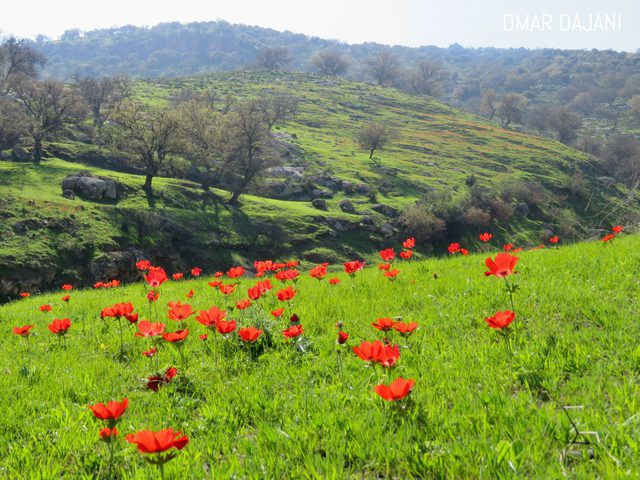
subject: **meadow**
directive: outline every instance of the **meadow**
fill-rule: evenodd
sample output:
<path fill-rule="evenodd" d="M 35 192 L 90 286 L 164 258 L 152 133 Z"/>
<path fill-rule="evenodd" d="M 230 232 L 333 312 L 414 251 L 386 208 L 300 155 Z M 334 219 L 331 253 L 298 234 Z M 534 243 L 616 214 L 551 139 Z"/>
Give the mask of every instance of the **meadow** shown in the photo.
<path fill-rule="evenodd" d="M 436 258 L 400 260 L 401 245 L 388 245 L 396 255 L 387 271 L 372 264 L 347 276 L 341 265 L 331 265 L 323 279 L 311 278 L 310 270 L 320 277 L 323 269 L 311 264 L 285 267 L 280 271 L 299 270 L 299 278 L 281 281 L 268 271 L 262 280 L 231 270 L 216 278 L 211 271 L 166 282 L 155 289 L 160 295 L 150 301 L 148 282 L 85 290 L 69 289 L 22 298 L 0 307 L 1 416 L 0 421 L 0 478 L 159 478 L 159 467 L 144 460 L 175 454 L 162 468 L 165 478 L 603 478 L 637 477 L 640 473 L 638 450 L 638 372 L 640 368 L 638 305 L 639 237 L 622 234 L 609 240 L 517 252 L 516 272 L 503 279 L 486 274 L 485 261 L 503 249 L 495 241 L 482 245 L 480 252 Z M 140 454 L 127 435 L 171 428 L 189 438 L 163 454 Z M 399 348 L 384 361 L 365 362 L 352 348 L 363 348 L 362 341 L 386 340 Z M 190 330 L 182 343 L 133 335 L 142 330 L 142 319 L 165 323 L 167 332 Z M 387 402 L 373 389 L 400 378 L 416 381 L 408 395 Z M 100 421 L 88 406 L 126 399 L 129 405 L 115 422 Z M 214 306 L 226 311 L 226 320 L 236 320 L 237 329 L 223 336 L 218 322 L 207 329 L 200 321 L 215 313 Z M 257 283 L 268 279 L 273 287 L 245 309 L 237 306 Z M 504 310 L 515 310 L 515 320 L 505 328 L 490 328 L 487 319 Z M 376 329 L 387 322 L 417 323 L 417 329 L 408 335 Z M 109 307 L 130 302 L 139 317 L 132 323 Z M 250 326 L 263 330 L 255 343 L 242 342 L 237 331 Z M 72 322 L 64 336 L 54 335 L 47 326 L 64 317 Z M 117 423 L 117 436 L 102 440 L 98 432 Z M 237 284 L 233 292 L 225 296 L 216 283 Z M 34 325 L 28 337 L 13 333 L 13 328 Z M 289 301 L 277 299 L 289 286 L 297 293 Z M 157 347 L 154 357 L 141 354 Z M 289 329 L 302 326 L 299 337 Z M 283 307 L 280 318 L 271 312 Z M 383 274 L 399 270 L 395 278 Z"/>

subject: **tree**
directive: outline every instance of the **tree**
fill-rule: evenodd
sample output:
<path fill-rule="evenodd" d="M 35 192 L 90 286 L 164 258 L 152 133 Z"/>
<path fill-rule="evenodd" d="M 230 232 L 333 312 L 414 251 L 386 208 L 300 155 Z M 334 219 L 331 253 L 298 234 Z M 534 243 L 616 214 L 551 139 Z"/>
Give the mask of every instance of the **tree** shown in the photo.
<path fill-rule="evenodd" d="M 633 135 L 627 134 L 618 134 L 609 139 L 602 154 L 601 160 L 604 165 L 611 174 L 628 185 L 633 185 L 640 175 L 640 142 Z"/>
<path fill-rule="evenodd" d="M 299 102 L 298 98 L 288 94 L 275 94 L 258 101 L 257 104 L 263 113 L 265 121 L 269 129 L 271 129 L 278 123 L 288 118 L 296 112 L 298 107 Z"/>
<path fill-rule="evenodd" d="M 489 120 L 493 119 L 497 111 L 498 107 L 498 103 L 497 96 L 495 90 L 491 89 L 488 89 L 483 92 L 481 107 L 481 113 L 489 115 Z"/>
<path fill-rule="evenodd" d="M 11 37 L 0 43 L 0 94 L 6 94 L 10 87 L 13 78 L 17 76 L 22 76 L 30 78 L 34 78 L 37 76 L 38 68 L 44 65 L 45 61 L 44 57 L 38 52 L 28 45 L 24 40 L 19 40 Z"/>
<path fill-rule="evenodd" d="M 227 133 L 225 144 L 225 170 L 235 177 L 229 186 L 232 193 L 229 203 L 233 205 L 238 203 L 240 196 L 255 179 L 259 173 L 275 164 L 277 160 L 274 155 L 264 155 L 265 144 L 269 135 L 269 128 L 260 102 L 254 101 L 246 101 L 236 105 L 233 111 L 228 114 L 223 128 Z"/>
<path fill-rule="evenodd" d="M 318 71 L 318 72 L 324 75 L 337 76 L 345 74 L 349 67 L 349 62 L 338 52 L 334 50 L 328 49 L 317 52 L 312 58 L 311 63 Z"/>
<path fill-rule="evenodd" d="M 175 111 L 167 109 L 151 109 L 140 103 L 128 100 L 124 102 L 112 112 L 110 119 L 112 124 L 110 139 L 113 146 L 133 156 L 132 161 L 142 167 L 146 176 L 143 188 L 148 192 L 152 193 L 152 181 L 166 165 L 169 156 L 180 152 L 182 148 L 180 133 L 180 118 Z"/>
<path fill-rule="evenodd" d="M 256 58 L 256 67 L 259 69 L 272 71 L 285 69 L 291 61 L 289 54 L 289 49 L 286 47 L 265 47 L 260 50 Z"/>
<path fill-rule="evenodd" d="M 419 58 L 416 62 L 409 76 L 409 83 L 411 91 L 418 94 L 436 97 L 440 96 L 443 91 L 442 83 L 444 79 L 444 71 L 442 65 L 438 62 L 432 61 L 425 58 Z"/>
<path fill-rule="evenodd" d="M 10 148 L 18 142 L 21 136 L 28 132 L 29 120 L 21 109 L 19 104 L 11 98 L 0 96 L 0 150 L 6 148 Z"/>
<path fill-rule="evenodd" d="M 560 142 L 568 145 L 577 139 L 577 135 L 582 126 L 582 121 L 579 116 L 563 108 L 562 109 L 558 109 L 552 112 L 549 117 L 549 127 L 557 133 Z"/>
<path fill-rule="evenodd" d="M 529 112 L 525 120 L 527 125 L 531 128 L 535 130 L 538 135 L 542 135 L 548 130 L 550 126 L 549 124 L 552 111 L 549 107 L 542 105 L 534 108 Z"/>
<path fill-rule="evenodd" d="M 379 86 L 386 85 L 394 82 L 398 77 L 401 65 L 396 55 L 389 48 L 385 49 L 382 49 L 365 61 L 365 66 L 368 73 L 376 82 Z"/>
<path fill-rule="evenodd" d="M 11 88 L 16 100 L 20 105 L 23 112 L 28 119 L 27 126 L 27 135 L 33 140 L 34 152 L 34 160 L 38 163 L 42 159 L 44 141 L 58 137 L 70 127 L 78 125 L 84 118 L 86 114 L 86 107 L 73 91 L 60 82 L 52 80 L 40 81 L 32 80 L 22 75 L 12 77 Z"/>
<path fill-rule="evenodd" d="M 635 95 L 629 100 L 628 104 L 630 108 L 629 114 L 633 122 L 640 125 L 640 95 Z"/>
<path fill-rule="evenodd" d="M 376 150 L 382 150 L 389 141 L 391 139 L 392 133 L 391 129 L 385 124 L 380 122 L 374 122 L 369 124 L 363 129 L 358 132 L 357 139 L 361 148 L 369 152 L 369 159 L 373 161 L 373 155 Z"/>
<path fill-rule="evenodd" d="M 521 122 L 523 114 L 527 104 L 527 100 L 525 96 L 517 93 L 508 93 L 503 96 L 498 108 L 497 113 L 501 119 L 504 126 L 507 127 L 513 122 Z"/>
<path fill-rule="evenodd" d="M 94 126 L 101 127 L 105 119 L 104 111 L 115 107 L 131 95 L 132 82 L 127 77 L 105 77 L 99 80 L 88 76 L 84 77 L 77 75 L 74 78 L 76 87 L 79 93 L 85 101 L 91 111 Z"/>

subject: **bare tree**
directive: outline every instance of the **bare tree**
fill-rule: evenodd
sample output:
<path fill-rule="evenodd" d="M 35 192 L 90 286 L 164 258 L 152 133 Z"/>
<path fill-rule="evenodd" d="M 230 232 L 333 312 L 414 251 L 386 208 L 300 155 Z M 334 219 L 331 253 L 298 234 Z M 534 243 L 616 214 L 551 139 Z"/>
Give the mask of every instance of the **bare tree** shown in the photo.
<path fill-rule="evenodd" d="M 365 61 L 365 66 L 368 73 L 380 86 L 393 83 L 398 77 L 401 65 L 397 57 L 390 49 L 386 48 L 387 49 L 382 49 L 376 54 Z"/>
<path fill-rule="evenodd" d="M 22 76 L 30 78 L 35 78 L 38 72 L 38 68 L 44 65 L 45 61 L 44 57 L 22 40 L 18 40 L 11 37 L 0 43 L 0 94 L 7 93 L 12 83 L 12 78 L 18 76 Z"/>
<path fill-rule="evenodd" d="M 275 124 L 285 120 L 294 114 L 297 110 L 299 102 L 298 98 L 289 94 L 275 94 L 259 101 L 257 103 L 263 113 L 265 121 L 269 129 L 272 129 Z"/>
<path fill-rule="evenodd" d="M 392 133 L 391 129 L 385 124 L 380 122 L 374 122 L 367 125 L 365 128 L 358 132 L 357 140 L 361 148 L 369 152 L 369 159 L 373 161 L 373 155 L 376 150 L 382 150 L 389 141 L 391 139 Z"/>
<path fill-rule="evenodd" d="M 79 124 L 86 115 L 86 107 L 76 95 L 62 83 L 54 80 L 48 80 L 41 82 L 33 80 L 21 75 L 15 75 L 11 81 L 11 89 L 16 100 L 20 105 L 22 110 L 28 119 L 28 136 L 32 139 L 34 148 L 34 160 L 39 163 L 43 154 L 43 142 L 61 135 L 70 127 Z"/>
<path fill-rule="evenodd" d="M 265 119 L 262 105 L 256 101 L 247 101 L 237 104 L 233 111 L 228 114 L 224 127 L 228 136 L 225 143 L 225 170 L 236 178 L 229 186 L 232 193 L 229 204 L 238 204 L 240 196 L 255 179 L 260 172 L 275 164 L 276 156 L 264 154 L 265 144 L 269 135 L 269 128 Z"/>
<path fill-rule="evenodd" d="M 324 75 L 337 76 L 345 74 L 349 68 L 349 64 L 348 60 L 335 50 L 328 49 L 317 52 L 312 58 L 311 62 L 318 72 Z"/>
<path fill-rule="evenodd" d="M 482 101 L 480 109 L 482 113 L 489 116 L 489 120 L 493 120 L 499 106 L 496 92 L 492 89 L 488 89 L 483 92 Z"/>
<path fill-rule="evenodd" d="M 444 71 L 442 65 L 438 62 L 432 61 L 425 58 L 422 58 L 417 60 L 409 75 L 409 83 L 411 91 L 418 94 L 436 97 L 442 95 L 443 89 L 442 85 L 444 78 Z"/>
<path fill-rule="evenodd" d="M 640 124 L 640 95 L 635 95 L 629 100 L 628 104 L 630 108 L 629 114 L 632 121 L 636 124 Z"/>
<path fill-rule="evenodd" d="M 577 135 L 582 126 L 582 121 L 579 116 L 563 108 L 553 111 L 549 117 L 549 127 L 557 133 L 558 139 L 561 143 L 568 144 L 572 143 L 577 137 Z"/>
<path fill-rule="evenodd" d="M 151 109 L 141 103 L 130 101 L 126 101 L 113 111 L 110 118 L 112 129 L 110 137 L 113 146 L 133 156 L 132 161 L 143 168 L 146 176 L 143 188 L 148 192 L 152 192 L 152 179 L 159 174 L 162 169 L 167 167 L 168 156 L 178 153 L 182 150 L 180 131 L 180 118 L 175 111 L 167 109 Z"/>
<path fill-rule="evenodd" d="M 499 105 L 497 112 L 496 112 L 501 119 L 504 126 L 507 127 L 513 122 L 521 123 L 523 114 L 527 104 L 527 100 L 525 96 L 517 93 L 508 93 L 503 96 Z"/>
<path fill-rule="evenodd" d="M 291 60 L 289 53 L 289 49 L 286 47 L 265 47 L 260 50 L 256 58 L 256 68 L 264 70 L 283 70 L 290 64 Z"/>
<path fill-rule="evenodd" d="M 125 77 L 105 77 L 99 80 L 89 77 L 81 77 L 75 74 L 74 78 L 76 88 L 87 104 L 92 114 L 94 126 L 101 127 L 105 119 L 105 111 L 115 107 L 131 95 L 132 87 L 132 81 Z"/>
<path fill-rule="evenodd" d="M 550 118 L 553 112 L 549 107 L 542 105 L 534 108 L 530 111 L 526 117 L 526 124 L 531 128 L 535 130 L 538 135 L 543 135 L 549 129 L 550 125 Z"/>

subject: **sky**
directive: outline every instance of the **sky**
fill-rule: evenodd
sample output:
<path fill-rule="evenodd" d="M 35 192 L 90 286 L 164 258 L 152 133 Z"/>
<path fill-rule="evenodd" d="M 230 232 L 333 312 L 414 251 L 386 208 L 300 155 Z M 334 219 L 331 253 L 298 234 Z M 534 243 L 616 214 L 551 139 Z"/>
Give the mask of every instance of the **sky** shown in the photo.
<path fill-rule="evenodd" d="M 254 25 L 344 41 L 350 43 L 373 42 L 411 46 L 431 45 L 446 46 L 456 43 L 470 47 L 492 46 L 498 47 L 610 49 L 636 52 L 640 47 L 640 0 L 324 0 L 320 1 L 288 0 L 224 0 L 115 0 L 95 2 L 88 0 L 20 0 L 3 6 L 0 21 L 0 32 L 33 39 L 38 33 L 57 39 L 65 30 L 77 28 L 84 31 L 126 25 L 151 26 L 164 22 L 181 22 L 225 20 L 231 23 Z"/>

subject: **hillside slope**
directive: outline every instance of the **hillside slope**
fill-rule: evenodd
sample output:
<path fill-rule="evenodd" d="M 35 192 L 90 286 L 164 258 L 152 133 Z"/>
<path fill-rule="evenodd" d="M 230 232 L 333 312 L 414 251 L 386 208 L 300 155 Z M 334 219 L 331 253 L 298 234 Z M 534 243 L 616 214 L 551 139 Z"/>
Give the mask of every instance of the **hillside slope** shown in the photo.
<path fill-rule="evenodd" d="M 228 193 L 218 190 L 206 195 L 196 184 L 184 180 L 158 179 L 155 196 L 149 197 L 142 192 L 142 176 L 112 171 L 93 146 L 78 142 L 52 145 L 49 151 L 60 158 L 49 158 L 41 166 L 9 161 L 0 162 L 1 181 L 0 282 L 3 295 L 16 295 L 21 289 L 40 289 L 64 281 L 79 283 L 126 276 L 135 256 L 150 256 L 173 272 L 197 263 L 208 271 L 251 256 L 297 257 L 315 262 L 364 257 L 404 229 L 394 216 L 432 191 L 447 194 L 441 198 L 426 197 L 422 210 L 454 206 L 471 196 L 470 177 L 475 192 L 493 192 L 514 212 L 509 221 L 462 229 L 455 214 L 446 231 L 421 244 L 425 253 L 452 240 L 472 241 L 482 229 L 490 229 L 500 241 L 537 244 L 552 231 L 568 239 L 589 236 L 593 230 L 624 218 L 638 208 L 635 201 L 625 206 L 625 191 L 616 185 L 605 188 L 596 178 L 602 174 L 587 156 L 551 140 L 508 131 L 479 117 L 457 111 L 432 99 L 409 95 L 396 90 L 307 74 L 234 73 L 136 83 L 136 97 L 160 106 L 185 89 L 212 89 L 217 95 L 258 96 L 267 92 L 286 92 L 300 98 L 299 112 L 275 133 L 276 140 L 287 147 L 286 168 L 274 170 L 260 182 L 237 209 L 225 204 Z M 66 175 L 84 170 L 118 179 L 123 194 L 118 202 L 100 202 L 62 198 L 60 185 Z M 396 135 L 387 149 L 376 154 L 378 161 L 372 163 L 353 141 L 356 131 L 370 121 L 383 121 L 395 128 Z M 312 208 L 310 201 L 317 197 L 326 199 L 327 211 Z M 343 199 L 352 202 L 356 213 L 345 213 L 338 205 Z"/>

